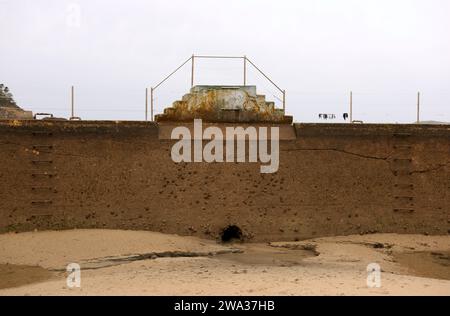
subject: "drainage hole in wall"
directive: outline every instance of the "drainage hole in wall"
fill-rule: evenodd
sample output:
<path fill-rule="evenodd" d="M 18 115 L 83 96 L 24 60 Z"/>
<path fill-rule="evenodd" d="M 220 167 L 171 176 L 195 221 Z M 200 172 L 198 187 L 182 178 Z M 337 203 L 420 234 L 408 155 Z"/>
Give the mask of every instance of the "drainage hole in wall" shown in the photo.
<path fill-rule="evenodd" d="M 242 240 L 242 231 L 238 226 L 234 225 L 230 225 L 223 229 L 222 233 L 221 234 L 221 238 L 222 242 L 230 242 L 234 240 Z"/>

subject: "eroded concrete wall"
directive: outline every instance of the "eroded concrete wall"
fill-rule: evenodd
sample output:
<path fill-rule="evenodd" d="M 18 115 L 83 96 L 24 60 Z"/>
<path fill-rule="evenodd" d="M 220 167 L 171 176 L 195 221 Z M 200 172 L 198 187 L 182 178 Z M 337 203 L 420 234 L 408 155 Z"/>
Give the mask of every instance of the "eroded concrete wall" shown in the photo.
<path fill-rule="evenodd" d="M 282 141 L 280 147 L 280 168 L 277 174 L 260 174 L 260 163 L 191 163 L 175 164 L 169 156 L 173 141 L 160 139 L 157 124 L 141 122 L 78 122 L 0 121 L 0 231 L 23 231 L 36 229 L 105 228 L 140 229 L 215 238 L 225 226 L 232 224 L 238 225 L 248 239 L 255 241 L 301 239 L 322 236 L 379 232 L 448 234 L 450 226 L 450 128 L 445 126 L 399 125 L 351 125 L 305 124 L 292 127 L 297 138 Z"/>

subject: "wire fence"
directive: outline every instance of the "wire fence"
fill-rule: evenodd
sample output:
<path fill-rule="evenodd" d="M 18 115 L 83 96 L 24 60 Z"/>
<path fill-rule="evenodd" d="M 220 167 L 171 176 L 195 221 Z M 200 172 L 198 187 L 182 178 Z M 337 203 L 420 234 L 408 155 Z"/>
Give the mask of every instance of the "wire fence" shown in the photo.
<path fill-rule="evenodd" d="M 184 94 L 188 93 L 192 85 L 255 85 L 258 93 L 266 96 L 267 101 L 273 101 L 278 108 L 286 107 L 285 114 L 294 116 L 294 122 L 333 123 L 343 123 L 352 120 L 367 123 L 416 123 L 418 114 L 420 122 L 450 122 L 450 91 L 427 89 L 420 91 L 420 99 L 415 90 L 381 91 L 354 90 L 350 99 L 350 91 L 305 91 L 298 87 L 291 87 L 286 93 L 246 57 L 207 56 L 192 56 L 173 72 L 166 77 L 151 90 L 158 90 L 150 96 L 150 88 L 123 85 L 119 88 L 110 86 L 95 87 L 79 85 L 75 86 L 73 102 L 70 87 L 54 85 L 32 94 L 20 93 L 15 96 L 16 103 L 23 108 L 38 113 L 52 113 L 55 117 L 68 118 L 75 116 L 85 120 L 147 120 L 157 114 L 163 113 L 164 109 L 171 106 L 174 101 L 181 100 Z M 153 103 L 152 116 L 148 113 Z M 195 70 L 192 61 L 195 57 Z M 216 62 L 218 58 L 222 59 L 220 63 Z M 44 104 L 36 100 L 45 100 Z"/>
<path fill-rule="evenodd" d="M 290 97 L 289 102 L 295 101 L 296 106 L 293 110 L 289 103 L 288 109 L 292 110 L 297 121 L 306 122 L 349 122 L 349 118 L 344 119 L 344 114 L 352 115 L 352 120 L 367 123 L 417 123 L 417 121 L 433 123 L 434 122 L 450 122 L 450 93 L 445 93 L 433 91 L 417 92 L 413 91 L 407 92 L 389 92 L 383 91 L 379 92 L 357 91 L 352 91 L 352 99 L 349 92 L 312 92 L 310 93 L 293 91 L 289 93 Z M 335 114 L 336 119 L 329 120 L 330 115 L 327 115 L 327 119 L 323 119 L 323 114 Z"/>
<path fill-rule="evenodd" d="M 97 92 L 94 96 L 90 91 L 75 87 L 75 102 L 74 109 L 75 115 L 85 120 L 145 120 L 145 88 L 127 89 L 122 89 L 119 95 L 111 100 L 103 94 Z M 403 93 L 387 92 L 365 92 L 353 91 L 353 120 L 368 123 L 415 123 L 417 119 L 417 92 Z M 341 92 L 331 91 L 317 92 L 291 91 L 287 91 L 286 114 L 294 116 L 294 121 L 299 122 L 326 123 L 340 123 L 349 122 L 349 118 L 344 119 L 344 114 L 350 112 L 350 92 L 345 91 Z M 19 95 L 15 97 L 16 103 L 24 109 L 33 111 L 35 113 L 52 113 L 55 117 L 70 118 L 71 114 L 70 86 L 64 91 L 59 92 L 57 97 L 53 96 L 45 103 L 34 102 L 34 96 Z M 450 122 L 450 92 L 420 92 L 420 122 Z M 154 115 L 162 113 L 164 109 L 171 106 L 174 101 L 179 100 L 190 90 L 189 85 L 184 82 L 175 80 L 175 84 L 162 87 L 155 96 L 155 104 Z M 268 101 L 274 101 L 277 107 L 281 109 L 282 101 L 273 88 L 269 85 L 251 80 L 252 76 L 249 74 L 249 84 L 256 85 L 258 90 L 258 94 L 265 94 Z M 322 114 L 327 114 L 326 120 Z M 43 96 L 38 99 L 44 99 L 47 97 Z M 336 118 L 331 118 L 332 114 Z"/>

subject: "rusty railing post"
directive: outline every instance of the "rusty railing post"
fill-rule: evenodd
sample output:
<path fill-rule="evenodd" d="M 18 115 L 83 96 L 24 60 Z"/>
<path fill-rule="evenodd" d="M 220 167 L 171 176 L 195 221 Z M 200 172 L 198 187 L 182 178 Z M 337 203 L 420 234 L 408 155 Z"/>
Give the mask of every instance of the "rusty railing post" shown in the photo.
<path fill-rule="evenodd" d="M 244 86 L 246 86 L 247 78 L 247 57 L 245 56 L 243 57 L 244 61 Z"/>
<path fill-rule="evenodd" d="M 286 92 L 287 91 L 283 90 L 283 112 L 285 112 L 286 104 Z"/>
<path fill-rule="evenodd" d="M 192 63 L 191 68 L 192 66 L 191 73 L 191 89 L 194 85 L 194 63 L 195 55 L 193 54 L 191 58 L 192 58 L 191 62 L 192 61 L 191 65 Z"/>

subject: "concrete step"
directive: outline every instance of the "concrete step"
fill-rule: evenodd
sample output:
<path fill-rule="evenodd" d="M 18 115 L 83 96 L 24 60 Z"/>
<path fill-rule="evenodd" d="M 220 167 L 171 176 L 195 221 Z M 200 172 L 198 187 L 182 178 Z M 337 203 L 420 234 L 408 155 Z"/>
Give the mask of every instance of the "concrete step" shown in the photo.
<path fill-rule="evenodd" d="M 266 105 L 268 109 L 272 111 L 273 110 L 275 110 L 275 103 L 273 102 L 266 102 Z"/>
<path fill-rule="evenodd" d="M 182 97 L 182 101 L 186 101 L 185 102 L 189 100 L 193 95 L 192 93 L 188 93 L 186 94 Z"/>
<path fill-rule="evenodd" d="M 257 95 L 257 102 L 260 103 L 265 103 L 266 101 L 266 96 L 264 95 Z"/>

